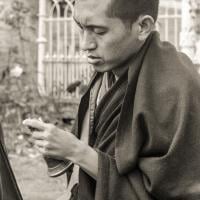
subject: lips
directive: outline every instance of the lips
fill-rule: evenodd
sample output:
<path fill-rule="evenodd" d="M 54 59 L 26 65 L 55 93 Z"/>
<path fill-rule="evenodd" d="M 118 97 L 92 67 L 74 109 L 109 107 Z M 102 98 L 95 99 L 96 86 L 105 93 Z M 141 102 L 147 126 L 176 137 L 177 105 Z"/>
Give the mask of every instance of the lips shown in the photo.
<path fill-rule="evenodd" d="M 93 55 L 88 55 L 87 57 L 89 65 L 90 64 L 97 64 L 101 62 L 102 61 L 100 57 L 92 56 Z"/>

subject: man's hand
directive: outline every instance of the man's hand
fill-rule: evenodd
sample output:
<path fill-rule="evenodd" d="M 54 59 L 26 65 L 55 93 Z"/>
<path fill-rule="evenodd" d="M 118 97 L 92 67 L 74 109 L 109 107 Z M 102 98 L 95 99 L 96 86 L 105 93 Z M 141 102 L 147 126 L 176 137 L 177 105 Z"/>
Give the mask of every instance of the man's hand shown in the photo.
<path fill-rule="evenodd" d="M 96 151 L 92 148 L 77 138 L 71 133 L 63 130 L 50 123 L 45 123 L 39 120 L 35 119 L 27 119 L 23 121 L 23 124 L 27 126 L 32 128 L 34 130 L 32 136 L 34 143 L 39 150 L 44 156 L 48 156 L 54 158 L 65 160 L 66 159 L 70 160 L 74 163 L 77 164 L 91 176 L 95 179 L 97 175 L 98 171 L 98 155 Z"/>
<path fill-rule="evenodd" d="M 80 141 L 71 133 L 60 129 L 55 126 L 55 125 L 47 123 L 45 123 L 39 120 L 35 119 L 27 119 L 23 121 L 23 124 L 29 127 L 34 130 L 32 136 L 34 143 L 40 152 L 45 156 L 47 156 L 59 159 L 66 159 L 73 160 L 76 149 L 77 146 Z"/>

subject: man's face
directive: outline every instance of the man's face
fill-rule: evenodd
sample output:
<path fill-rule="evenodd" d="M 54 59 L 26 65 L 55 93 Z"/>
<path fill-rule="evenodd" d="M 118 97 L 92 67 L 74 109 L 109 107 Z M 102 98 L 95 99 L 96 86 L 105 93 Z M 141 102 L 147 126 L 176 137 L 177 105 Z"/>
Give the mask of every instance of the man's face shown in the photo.
<path fill-rule="evenodd" d="M 137 27 L 138 29 L 137 23 L 133 23 L 132 28 L 128 28 L 119 18 L 110 18 L 106 15 L 107 7 L 111 0 L 105 0 L 101 1 L 93 0 L 77 0 L 75 7 L 75 13 L 74 18 L 81 30 L 82 50 L 87 52 L 88 60 L 89 64 L 93 65 L 96 71 L 103 72 L 117 69 L 119 65 L 127 59 L 127 58 L 138 50 L 138 46 L 137 32 L 138 34 Z"/>

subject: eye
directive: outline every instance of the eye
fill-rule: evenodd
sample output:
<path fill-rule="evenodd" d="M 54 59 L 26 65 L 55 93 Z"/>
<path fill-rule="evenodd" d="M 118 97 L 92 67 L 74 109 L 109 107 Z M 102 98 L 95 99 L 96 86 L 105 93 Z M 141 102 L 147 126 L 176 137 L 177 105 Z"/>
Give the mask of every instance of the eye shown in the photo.
<path fill-rule="evenodd" d="M 106 29 L 104 28 L 93 28 L 93 32 L 99 35 L 102 35 L 106 33 Z"/>

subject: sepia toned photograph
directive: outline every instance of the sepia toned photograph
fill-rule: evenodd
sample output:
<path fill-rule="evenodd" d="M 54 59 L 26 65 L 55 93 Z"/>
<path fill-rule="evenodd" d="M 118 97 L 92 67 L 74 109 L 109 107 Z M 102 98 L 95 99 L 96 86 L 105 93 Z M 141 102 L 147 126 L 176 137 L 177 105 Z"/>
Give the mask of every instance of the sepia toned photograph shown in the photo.
<path fill-rule="evenodd" d="M 200 200 L 200 0 L 37 0 L 0 0 L 0 200 Z"/>

